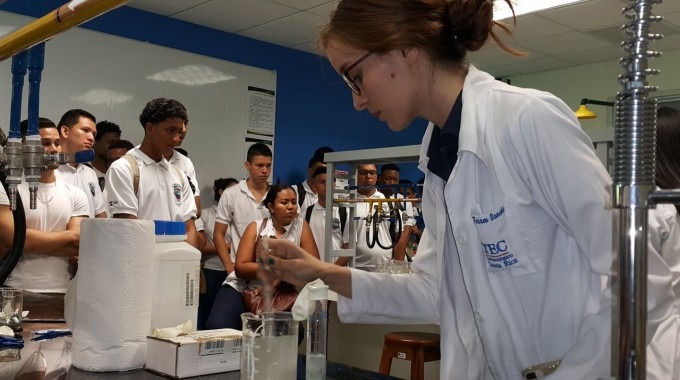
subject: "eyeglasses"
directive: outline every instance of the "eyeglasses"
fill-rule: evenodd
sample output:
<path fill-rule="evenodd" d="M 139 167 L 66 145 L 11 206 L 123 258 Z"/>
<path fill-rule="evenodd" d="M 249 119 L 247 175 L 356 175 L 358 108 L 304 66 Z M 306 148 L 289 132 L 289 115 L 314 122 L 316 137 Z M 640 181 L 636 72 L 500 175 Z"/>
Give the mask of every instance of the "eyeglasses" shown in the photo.
<path fill-rule="evenodd" d="M 373 170 L 360 170 L 358 171 L 359 175 L 370 176 L 375 176 L 377 175 L 377 171 Z"/>
<path fill-rule="evenodd" d="M 361 95 L 361 91 L 360 87 L 356 84 L 355 80 L 350 77 L 349 71 L 353 69 L 373 53 L 375 51 L 370 51 L 360 58 L 344 70 L 342 74 L 342 77 L 344 81 L 354 94 Z"/>

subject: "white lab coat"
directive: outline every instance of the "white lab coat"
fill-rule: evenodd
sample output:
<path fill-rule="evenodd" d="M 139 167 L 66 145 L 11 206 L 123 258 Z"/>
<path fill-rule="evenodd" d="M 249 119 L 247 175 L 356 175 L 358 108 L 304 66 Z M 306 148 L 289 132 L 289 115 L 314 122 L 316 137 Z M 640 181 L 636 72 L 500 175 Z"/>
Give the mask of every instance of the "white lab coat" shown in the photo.
<path fill-rule="evenodd" d="M 420 169 L 426 174 L 423 195 L 423 212 L 426 227 L 413 265 L 414 275 L 389 276 L 352 271 L 352 299 L 340 298 L 339 311 L 343 322 L 388 323 L 438 323 L 441 329 L 441 379 L 521 379 L 522 370 L 530 366 L 556 360 L 563 361 L 551 379 L 593 379 L 609 377 L 610 368 L 611 298 L 601 291 L 602 276 L 609 274 L 612 263 L 612 213 L 608 211 L 610 178 L 593 151 L 591 142 L 568 107 L 549 93 L 509 86 L 470 66 L 462 94 L 463 105 L 457 162 L 447 182 L 427 170 L 427 150 L 433 125 L 429 125 L 421 146 Z M 662 268 L 659 280 L 650 285 L 650 324 L 653 332 L 660 321 L 669 317 L 672 307 L 669 272 Z"/>

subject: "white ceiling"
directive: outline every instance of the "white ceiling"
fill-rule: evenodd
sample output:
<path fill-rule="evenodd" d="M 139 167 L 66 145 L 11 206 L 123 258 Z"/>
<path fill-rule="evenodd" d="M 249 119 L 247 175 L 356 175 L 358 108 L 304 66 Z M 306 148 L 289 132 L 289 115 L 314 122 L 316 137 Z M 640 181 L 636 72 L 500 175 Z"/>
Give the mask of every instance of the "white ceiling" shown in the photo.
<path fill-rule="evenodd" d="M 518 17 L 513 37 L 503 39 L 514 47 L 527 52 L 528 56 L 524 58 L 517 58 L 504 53 L 493 43 L 488 43 L 484 49 L 469 56 L 470 60 L 495 76 L 502 77 L 531 73 L 620 58 L 623 54 L 619 46 L 623 38 L 620 27 L 626 20 L 619 11 L 631 2 L 622 0 L 590 0 L 578 4 Z M 315 40 L 319 26 L 324 23 L 336 1 L 324 0 L 131 0 L 128 6 L 200 25 L 307 52 L 317 53 Z M 664 0 L 666 2 L 652 6 L 653 14 L 666 17 L 664 22 L 653 25 L 652 32 L 665 34 L 665 38 L 649 45 L 652 49 L 666 51 L 680 48 L 680 0 Z"/>

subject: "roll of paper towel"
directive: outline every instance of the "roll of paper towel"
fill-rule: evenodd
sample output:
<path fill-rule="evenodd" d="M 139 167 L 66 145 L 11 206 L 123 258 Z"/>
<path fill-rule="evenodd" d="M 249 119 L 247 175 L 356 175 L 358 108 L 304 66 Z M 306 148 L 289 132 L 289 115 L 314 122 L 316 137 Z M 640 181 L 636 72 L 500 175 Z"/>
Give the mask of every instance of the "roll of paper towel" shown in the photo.
<path fill-rule="evenodd" d="M 66 321 L 73 333 L 72 362 L 75 367 L 90 371 L 121 371 L 141 368 L 145 365 L 146 339 L 149 329 L 152 301 L 154 246 L 154 222 L 146 220 L 112 219 L 90 219 L 82 222 L 78 268 L 77 275 L 69 284 L 65 308 Z"/>

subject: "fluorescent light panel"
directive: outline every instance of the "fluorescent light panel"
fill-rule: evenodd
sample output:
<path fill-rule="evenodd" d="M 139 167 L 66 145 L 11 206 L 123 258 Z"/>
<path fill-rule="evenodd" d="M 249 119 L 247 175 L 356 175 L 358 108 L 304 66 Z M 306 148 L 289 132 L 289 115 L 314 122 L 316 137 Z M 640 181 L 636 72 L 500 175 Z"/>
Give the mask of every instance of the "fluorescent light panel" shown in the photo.
<path fill-rule="evenodd" d="M 512 0 L 513 6 L 516 16 L 532 13 L 552 8 L 584 2 L 589 0 Z M 500 20 L 512 17 L 512 13 L 506 2 L 502 0 L 495 0 L 494 20 Z"/>

